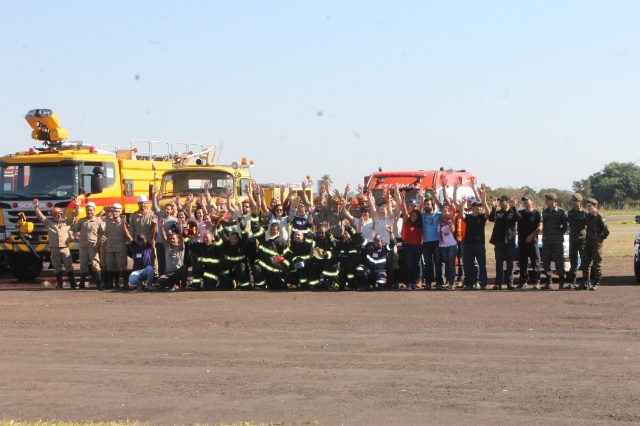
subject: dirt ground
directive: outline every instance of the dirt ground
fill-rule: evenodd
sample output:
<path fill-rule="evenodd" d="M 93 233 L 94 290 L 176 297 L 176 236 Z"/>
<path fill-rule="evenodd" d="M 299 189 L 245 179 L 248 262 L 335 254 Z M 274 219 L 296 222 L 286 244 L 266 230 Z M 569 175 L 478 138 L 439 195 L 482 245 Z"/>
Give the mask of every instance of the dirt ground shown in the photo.
<path fill-rule="evenodd" d="M 565 424 L 640 423 L 640 287 L 632 277 L 632 259 L 606 259 L 604 267 L 606 276 L 599 292 L 578 291 L 370 292 L 289 292 L 135 293 L 57 290 L 43 284 L 17 285 L 7 278 L 0 280 L 0 419 L 86 421 L 128 420 L 161 424 L 228 423 L 238 420 L 292 424 L 307 422 L 328 425 L 501 424 Z"/>

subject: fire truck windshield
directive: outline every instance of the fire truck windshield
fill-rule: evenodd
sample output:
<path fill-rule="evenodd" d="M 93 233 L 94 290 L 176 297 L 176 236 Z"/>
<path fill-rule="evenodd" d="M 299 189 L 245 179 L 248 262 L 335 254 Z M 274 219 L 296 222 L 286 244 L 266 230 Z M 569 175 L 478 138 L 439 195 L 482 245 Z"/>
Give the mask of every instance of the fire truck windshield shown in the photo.
<path fill-rule="evenodd" d="M 0 185 L 0 193 L 3 199 L 60 198 L 72 197 L 78 194 L 78 165 L 67 165 L 63 166 L 50 164 L 34 165 L 9 165 L 5 164 L 0 167 L 0 177 L 2 180 L 2 185 Z"/>
<path fill-rule="evenodd" d="M 168 196 L 179 194 L 184 195 L 191 193 L 197 195 L 204 192 L 205 187 L 209 187 L 209 193 L 213 196 L 225 196 L 227 189 L 233 189 L 234 181 L 233 176 L 229 173 L 218 171 L 187 171 L 177 171 L 173 173 L 165 173 L 162 184 L 161 191 L 163 195 Z"/>

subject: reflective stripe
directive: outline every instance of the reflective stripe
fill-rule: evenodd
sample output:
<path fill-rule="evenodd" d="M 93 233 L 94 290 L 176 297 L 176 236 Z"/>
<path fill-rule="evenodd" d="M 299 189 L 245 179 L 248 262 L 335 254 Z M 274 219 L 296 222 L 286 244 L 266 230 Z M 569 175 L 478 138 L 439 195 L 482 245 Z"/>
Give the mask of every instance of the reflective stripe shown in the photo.
<path fill-rule="evenodd" d="M 257 283 L 255 283 L 255 286 L 258 287 L 262 287 L 266 285 L 266 281 L 264 280 L 261 281 Z"/>
<path fill-rule="evenodd" d="M 198 262 L 205 263 L 219 264 L 219 259 L 212 258 L 208 258 L 198 257 Z"/>
<path fill-rule="evenodd" d="M 371 262 L 375 264 L 381 264 L 386 263 L 386 258 L 384 258 L 377 260 L 373 259 L 371 256 L 367 255 L 367 259 Z"/>
<path fill-rule="evenodd" d="M 245 283 L 240 283 L 239 286 L 242 287 L 246 287 L 250 286 L 250 282 L 243 282 Z M 234 289 L 235 287 L 235 280 L 234 282 Z"/>
<path fill-rule="evenodd" d="M 235 256 L 237 257 L 229 256 L 225 255 L 224 258 L 225 260 L 232 261 L 241 261 L 245 259 L 246 258 L 243 254 L 243 256 Z"/>
<path fill-rule="evenodd" d="M 203 275 L 204 277 L 216 280 L 220 279 L 219 278 L 217 275 L 211 273 L 205 272 Z"/>
<path fill-rule="evenodd" d="M 258 249 L 272 256 L 278 255 L 279 254 L 277 251 L 273 250 L 270 249 L 261 245 L 260 245 Z"/>
<path fill-rule="evenodd" d="M 265 263 L 264 261 L 260 260 L 255 263 L 259 264 L 262 267 L 266 269 L 271 272 L 276 272 L 276 273 L 280 272 L 280 270 Z"/>
<path fill-rule="evenodd" d="M 339 273 L 338 271 L 334 272 L 323 271 L 322 275 L 325 276 L 331 277 L 335 277 L 339 275 Z"/>

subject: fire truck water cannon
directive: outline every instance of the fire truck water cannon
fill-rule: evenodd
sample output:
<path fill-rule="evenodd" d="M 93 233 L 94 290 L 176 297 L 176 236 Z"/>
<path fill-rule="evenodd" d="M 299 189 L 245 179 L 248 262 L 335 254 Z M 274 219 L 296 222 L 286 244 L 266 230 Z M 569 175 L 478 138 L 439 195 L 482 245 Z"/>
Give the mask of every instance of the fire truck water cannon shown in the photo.
<path fill-rule="evenodd" d="M 42 141 L 46 145 L 57 145 L 56 143 L 68 138 L 68 131 L 65 129 L 60 127 L 60 123 L 57 117 L 53 111 L 49 109 L 35 109 L 30 111 L 26 114 L 25 118 L 33 130 L 32 133 L 32 139 Z"/>
<path fill-rule="evenodd" d="M 20 235 L 23 236 L 27 236 L 31 234 L 33 232 L 34 228 L 34 224 L 26 219 L 26 216 L 24 212 L 20 212 L 19 215 L 19 219 L 17 223 L 17 227 Z"/>

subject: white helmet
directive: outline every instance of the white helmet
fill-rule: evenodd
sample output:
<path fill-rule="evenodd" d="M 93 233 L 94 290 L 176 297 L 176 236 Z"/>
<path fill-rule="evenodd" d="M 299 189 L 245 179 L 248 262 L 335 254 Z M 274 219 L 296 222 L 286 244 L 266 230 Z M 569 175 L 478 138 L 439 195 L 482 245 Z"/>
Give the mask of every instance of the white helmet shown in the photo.
<path fill-rule="evenodd" d="M 138 203 L 142 202 L 146 203 L 148 200 L 147 196 L 143 195 L 139 195 L 141 196 L 138 196 L 137 201 Z"/>
<path fill-rule="evenodd" d="M 111 210 L 114 211 L 121 211 L 122 209 L 122 208 L 121 204 L 117 203 L 115 203 L 111 206 Z"/>
<path fill-rule="evenodd" d="M 93 207 L 95 210 L 96 206 L 94 202 L 88 202 L 85 207 L 85 208 L 92 207 Z"/>

